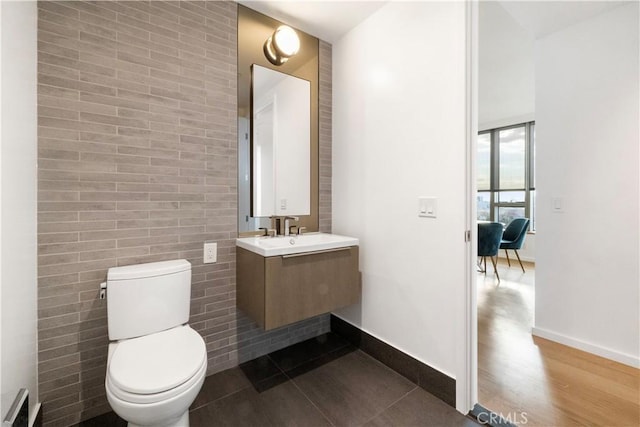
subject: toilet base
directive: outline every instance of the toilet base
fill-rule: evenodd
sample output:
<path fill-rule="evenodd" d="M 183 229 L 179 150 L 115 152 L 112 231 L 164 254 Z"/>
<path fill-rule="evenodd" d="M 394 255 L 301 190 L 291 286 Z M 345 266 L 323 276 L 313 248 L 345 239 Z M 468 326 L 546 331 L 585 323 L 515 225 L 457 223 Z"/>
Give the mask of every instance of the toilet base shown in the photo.
<path fill-rule="evenodd" d="M 155 427 L 189 427 L 189 412 L 188 410 L 178 418 L 167 422 L 160 425 L 152 426 Z M 127 427 L 151 427 L 149 426 L 143 426 L 129 422 Z"/>

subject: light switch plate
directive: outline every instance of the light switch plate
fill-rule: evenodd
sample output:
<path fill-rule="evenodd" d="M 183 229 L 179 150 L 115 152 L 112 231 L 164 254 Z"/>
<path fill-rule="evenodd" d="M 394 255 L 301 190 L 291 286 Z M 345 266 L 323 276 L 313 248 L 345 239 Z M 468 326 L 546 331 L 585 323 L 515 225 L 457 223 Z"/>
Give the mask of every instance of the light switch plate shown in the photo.
<path fill-rule="evenodd" d="M 419 209 L 418 216 L 422 217 L 437 218 L 437 198 L 431 197 L 419 197 Z"/>
<path fill-rule="evenodd" d="M 563 213 L 564 211 L 564 198 L 562 197 L 552 197 L 552 211 L 555 213 Z"/>

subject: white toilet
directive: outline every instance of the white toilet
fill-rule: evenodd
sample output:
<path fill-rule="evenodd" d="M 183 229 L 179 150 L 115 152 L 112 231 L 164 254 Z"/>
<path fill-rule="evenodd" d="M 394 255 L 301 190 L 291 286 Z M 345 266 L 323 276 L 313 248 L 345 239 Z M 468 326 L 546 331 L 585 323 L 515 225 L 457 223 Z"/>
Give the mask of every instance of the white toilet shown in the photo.
<path fill-rule="evenodd" d="M 204 381 L 207 365 L 206 347 L 203 338 L 187 324 L 190 310 L 191 266 L 185 259 L 112 268 L 108 270 L 107 283 L 107 301 L 109 344 L 105 386 L 107 398 L 113 410 L 131 426 L 185 427 L 189 425 L 188 409 L 195 399 Z"/>

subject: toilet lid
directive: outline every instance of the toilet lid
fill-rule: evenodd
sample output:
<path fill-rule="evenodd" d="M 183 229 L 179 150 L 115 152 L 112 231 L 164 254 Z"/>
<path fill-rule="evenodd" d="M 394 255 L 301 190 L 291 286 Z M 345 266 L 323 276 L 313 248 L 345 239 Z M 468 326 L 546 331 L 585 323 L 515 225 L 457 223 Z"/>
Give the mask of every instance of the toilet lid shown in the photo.
<path fill-rule="evenodd" d="M 112 355 L 109 366 L 109 376 L 114 385 L 124 391 L 137 394 L 149 394 L 160 393 L 178 386 L 193 377 L 206 360 L 206 348 L 202 337 L 187 325 L 168 330 L 119 342 Z"/>

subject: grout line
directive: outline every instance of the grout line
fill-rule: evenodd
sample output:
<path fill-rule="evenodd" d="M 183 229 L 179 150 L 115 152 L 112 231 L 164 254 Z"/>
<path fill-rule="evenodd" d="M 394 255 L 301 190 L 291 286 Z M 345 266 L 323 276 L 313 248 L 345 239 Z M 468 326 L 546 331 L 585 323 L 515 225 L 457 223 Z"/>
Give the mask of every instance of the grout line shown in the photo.
<path fill-rule="evenodd" d="M 318 356 L 304 361 L 288 369 L 290 371 L 311 362 L 323 357 L 334 352 L 342 349 L 352 344 L 346 340 L 345 344 L 344 344 L 325 352 Z M 288 373 L 282 369 L 274 359 L 272 359 L 271 354 L 278 352 L 302 343 L 311 339 L 318 338 L 317 337 L 312 337 L 306 340 L 301 341 L 279 350 L 276 350 L 265 355 L 273 362 L 273 364 L 277 367 L 286 375 Z M 332 333 L 330 330 L 318 336 L 326 335 Z"/>
<path fill-rule="evenodd" d="M 319 356 L 308 360 L 299 364 L 292 368 L 288 371 L 283 371 L 277 363 L 272 359 L 270 355 L 272 353 L 266 354 L 269 358 L 274 364 L 286 377 L 309 403 L 314 407 L 331 426 L 335 427 L 335 425 L 323 411 L 316 404 L 301 388 L 295 381 L 295 377 L 291 377 L 287 372 L 289 372 L 299 367 L 312 362 L 322 357 L 344 348 L 350 345 L 350 343 L 346 343 L 345 345 L 341 346 L 323 354 Z"/>
<path fill-rule="evenodd" d="M 350 344 L 348 343 L 344 345 L 322 354 L 319 356 L 312 358 L 300 363 L 286 371 L 282 370 L 282 372 L 292 381 L 295 377 L 289 376 L 289 372 L 291 372 L 298 368 L 311 363 L 321 358 L 332 354 L 349 346 Z M 273 363 L 279 367 L 274 361 Z"/>
<path fill-rule="evenodd" d="M 191 408 L 190 406 L 189 411 L 189 412 L 197 410 L 219 401 L 233 395 L 245 390 L 246 389 L 252 387 L 251 382 L 250 384 L 239 389 L 233 392 L 231 392 L 215 399 L 207 402 L 197 407 Z"/>
<path fill-rule="evenodd" d="M 329 418 L 316 404 L 302 389 L 297 383 L 294 377 L 290 377 L 285 371 L 285 374 L 294 385 L 307 400 L 317 409 L 332 426 L 336 426 Z M 397 399 L 393 401 L 387 406 L 380 411 L 375 413 L 372 417 L 368 418 L 363 424 L 365 424 L 379 415 L 394 405 L 401 400 L 414 391 L 419 388 L 418 385 L 410 381 L 414 386 L 411 390 L 401 396 Z M 385 365 L 368 355 L 367 356 L 377 362 L 382 366 L 392 371 L 397 374 L 397 373 Z M 327 355 L 350 345 L 349 343 L 344 346 L 342 346 L 330 352 L 323 354 Z M 310 361 L 318 359 L 311 359 Z M 302 366 L 303 364 L 297 365 Z"/>
<path fill-rule="evenodd" d="M 270 355 L 274 352 L 272 352 L 267 354 L 266 355 L 269 360 L 280 372 L 281 373 L 288 377 L 288 376 L 284 370 L 280 367 L 276 361 L 272 359 Z M 265 380 L 274 376 L 278 374 L 274 374 L 274 375 L 267 378 L 265 378 Z"/>
<path fill-rule="evenodd" d="M 410 383 L 415 385 L 419 388 L 419 384 L 406 377 L 399 372 L 394 369 L 383 362 L 372 355 L 366 352 L 360 348 L 356 347 L 358 351 L 359 351 L 364 355 L 375 362 L 379 365 L 383 367 L 397 375 Z"/>
<path fill-rule="evenodd" d="M 385 408 L 368 419 L 363 423 L 363 425 L 367 424 L 369 422 L 386 411 L 413 392 L 419 388 L 417 385 L 415 387 L 390 404 Z"/>
<path fill-rule="evenodd" d="M 294 379 L 290 379 L 291 382 L 296 388 L 311 404 L 324 418 L 330 425 L 334 427 L 336 426 L 329 418 L 316 404 L 301 388 L 296 382 Z"/>

